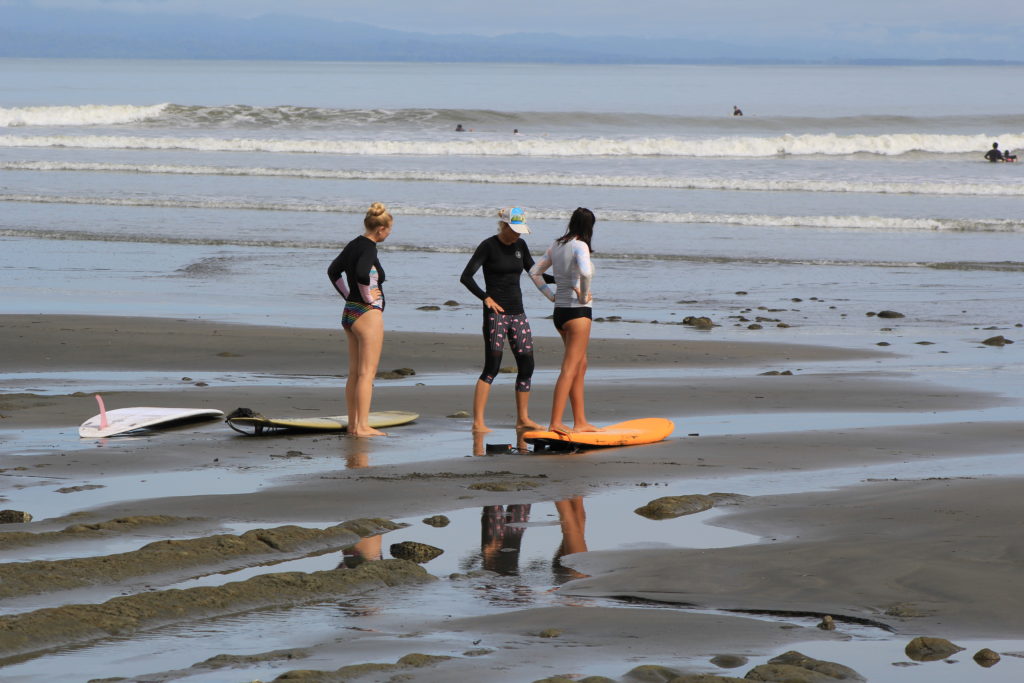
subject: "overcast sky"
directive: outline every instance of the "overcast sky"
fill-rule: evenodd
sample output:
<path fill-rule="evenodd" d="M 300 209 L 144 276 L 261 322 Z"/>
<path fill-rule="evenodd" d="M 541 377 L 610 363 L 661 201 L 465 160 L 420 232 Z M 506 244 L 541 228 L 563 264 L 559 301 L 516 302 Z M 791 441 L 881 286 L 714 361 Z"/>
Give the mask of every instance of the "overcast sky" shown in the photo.
<path fill-rule="evenodd" d="M 24 5 L 46 8 L 98 9 L 144 13 L 194 13 L 251 18 L 274 12 L 339 21 L 352 21 L 405 31 L 494 35 L 519 32 L 550 33 L 579 36 L 614 35 L 720 40 L 734 44 L 784 44 L 789 41 L 831 41 L 873 48 L 888 45 L 921 48 L 933 59 L 944 45 L 957 46 L 958 57 L 976 46 L 978 58 L 1024 58 L 1024 0 L 519 0 L 516 4 L 469 0 L 181 0 L 0 0 L 0 5 Z"/>

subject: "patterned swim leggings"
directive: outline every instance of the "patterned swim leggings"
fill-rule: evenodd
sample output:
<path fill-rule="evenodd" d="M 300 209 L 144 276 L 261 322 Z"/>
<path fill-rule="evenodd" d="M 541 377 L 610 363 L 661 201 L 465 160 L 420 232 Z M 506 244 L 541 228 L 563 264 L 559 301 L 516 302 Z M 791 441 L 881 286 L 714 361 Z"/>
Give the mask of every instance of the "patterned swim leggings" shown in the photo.
<path fill-rule="evenodd" d="M 479 379 L 491 385 L 500 369 L 505 341 L 506 337 L 517 364 L 516 392 L 529 392 L 531 388 L 531 380 L 534 369 L 533 344 L 531 328 L 525 313 L 515 314 L 498 313 L 485 307 L 483 314 L 483 334 L 485 345 L 485 358 L 483 371 Z"/>
<path fill-rule="evenodd" d="M 347 330 L 351 328 L 358 318 L 372 309 L 383 310 L 380 306 L 368 304 L 361 302 L 346 301 L 342 318 L 342 327 Z"/>

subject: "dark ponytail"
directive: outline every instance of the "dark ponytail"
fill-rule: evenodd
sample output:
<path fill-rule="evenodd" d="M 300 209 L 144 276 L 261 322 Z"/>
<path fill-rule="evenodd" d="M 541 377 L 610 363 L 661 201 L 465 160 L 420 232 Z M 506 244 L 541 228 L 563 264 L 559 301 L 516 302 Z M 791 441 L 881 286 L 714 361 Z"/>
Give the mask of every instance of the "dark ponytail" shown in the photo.
<path fill-rule="evenodd" d="M 564 235 L 556 240 L 559 244 L 564 244 L 575 238 L 587 245 L 588 250 L 592 252 L 591 242 L 593 234 L 593 230 L 596 220 L 593 212 L 586 208 L 579 207 L 573 212 Z"/>

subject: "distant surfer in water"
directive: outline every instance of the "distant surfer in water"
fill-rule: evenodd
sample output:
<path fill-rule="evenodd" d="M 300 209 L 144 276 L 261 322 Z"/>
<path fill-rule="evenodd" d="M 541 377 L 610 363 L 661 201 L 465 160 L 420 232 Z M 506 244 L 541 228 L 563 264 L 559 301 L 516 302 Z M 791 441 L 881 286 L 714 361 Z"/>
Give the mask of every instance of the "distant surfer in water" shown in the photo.
<path fill-rule="evenodd" d="M 743 112 L 742 111 L 738 106 L 734 105 L 733 116 L 743 116 Z"/>
<path fill-rule="evenodd" d="M 988 161 L 993 162 L 997 162 L 1004 161 L 1004 157 L 1003 153 L 999 149 L 999 142 L 993 142 L 991 149 L 986 152 L 985 157 Z"/>
<path fill-rule="evenodd" d="M 506 339 L 517 363 L 515 394 L 517 414 L 516 429 L 540 429 L 540 425 L 529 418 L 528 407 L 534 363 L 532 331 L 523 307 L 520 280 L 524 271 L 529 272 L 535 263 L 527 245 L 521 236 L 530 233 L 523 208 L 502 208 L 498 212 L 498 232 L 480 243 L 464 269 L 459 281 L 483 303 L 484 368 L 476 384 L 473 403 L 473 432 L 490 432 L 485 423 L 485 411 L 492 382 L 500 369 Z M 485 289 L 480 288 L 474 276 L 482 267 Z"/>
<path fill-rule="evenodd" d="M 348 418 L 348 434 L 355 436 L 377 436 L 386 434 L 369 426 L 369 415 L 374 381 L 383 345 L 385 297 L 382 288 L 386 276 L 378 258 L 377 245 L 391 235 L 393 219 L 383 204 L 376 202 L 371 205 L 364 218 L 364 234 L 349 242 L 328 268 L 329 280 L 346 301 L 342 319 L 349 349 L 349 370 L 345 390 Z"/>
<path fill-rule="evenodd" d="M 584 401 L 584 384 L 587 367 L 587 351 L 592 323 L 592 297 L 590 287 L 594 269 L 591 260 L 591 242 L 596 218 L 589 209 L 579 207 L 573 212 L 564 235 L 555 241 L 529 272 L 537 288 L 548 298 L 555 303 L 554 324 L 564 343 L 564 356 L 555 388 L 549 430 L 561 433 L 602 431 L 586 421 Z M 567 398 L 573 411 L 574 425 L 572 431 L 562 422 Z M 542 275 L 551 268 L 557 288 L 553 292 Z"/>

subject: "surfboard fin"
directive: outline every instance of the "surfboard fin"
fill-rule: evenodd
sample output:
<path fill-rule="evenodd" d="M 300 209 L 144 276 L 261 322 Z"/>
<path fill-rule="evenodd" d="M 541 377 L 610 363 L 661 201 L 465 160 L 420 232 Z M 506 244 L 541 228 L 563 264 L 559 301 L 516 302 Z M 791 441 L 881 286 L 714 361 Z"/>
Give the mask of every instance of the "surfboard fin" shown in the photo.
<path fill-rule="evenodd" d="M 96 393 L 95 396 L 99 406 L 100 416 L 100 425 L 101 429 L 106 429 L 109 425 L 106 411 L 104 402 L 100 394 Z"/>

